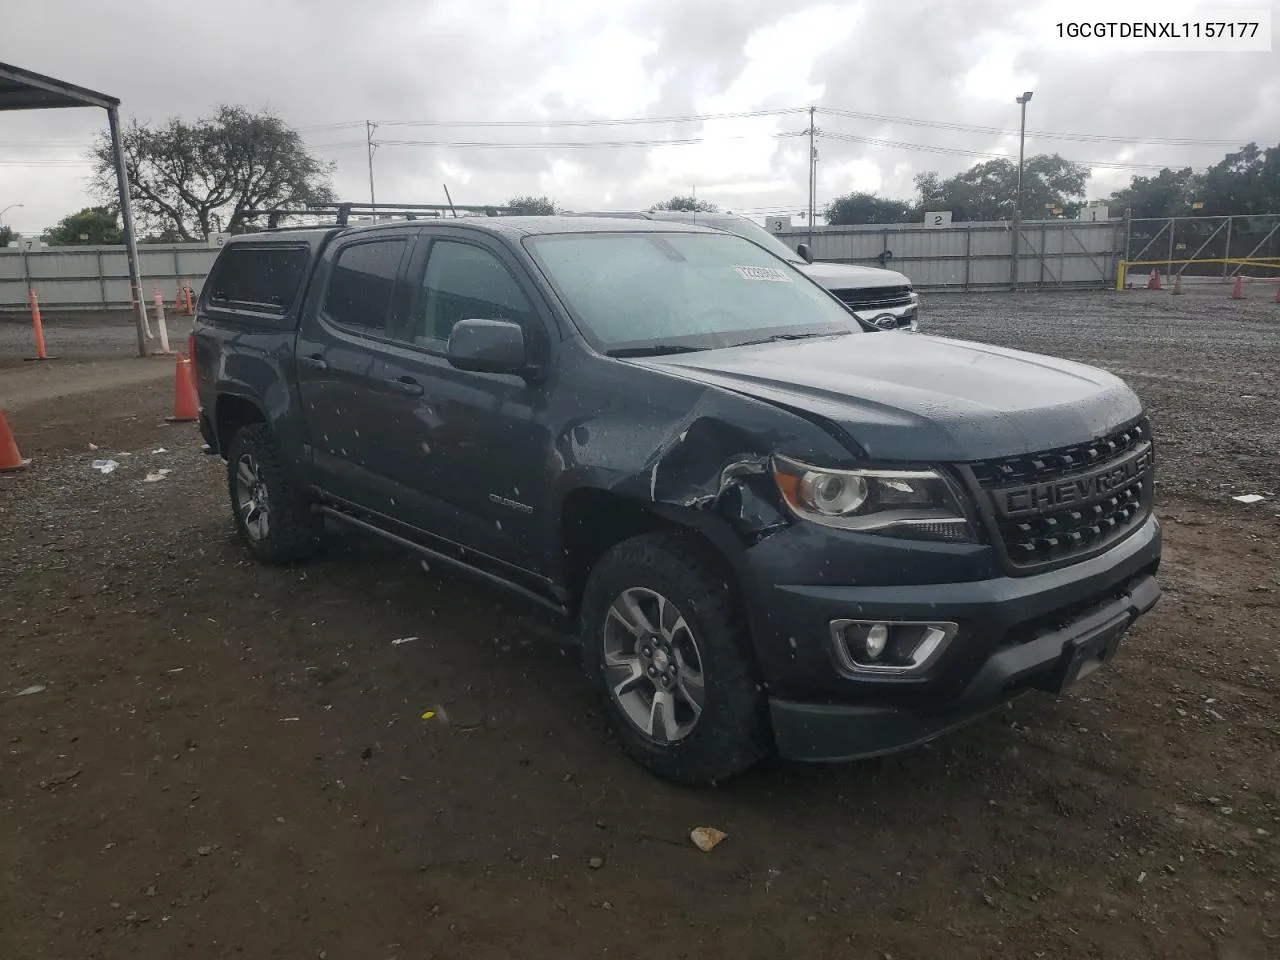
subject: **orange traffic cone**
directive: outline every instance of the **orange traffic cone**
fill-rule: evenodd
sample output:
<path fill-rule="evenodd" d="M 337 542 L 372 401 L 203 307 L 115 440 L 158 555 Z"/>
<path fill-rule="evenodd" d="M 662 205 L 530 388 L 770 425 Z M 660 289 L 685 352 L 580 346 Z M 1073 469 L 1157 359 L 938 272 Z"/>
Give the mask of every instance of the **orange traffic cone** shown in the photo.
<path fill-rule="evenodd" d="M 176 358 L 174 397 L 174 414 L 167 419 L 167 423 L 195 422 L 198 418 L 198 400 L 191 374 L 190 361 L 183 358 L 180 351 Z"/>
<path fill-rule="evenodd" d="M 1157 268 L 1151 272 L 1148 283 L 1147 289 L 1152 290 L 1161 290 L 1162 288 L 1161 276 L 1159 270 Z"/>
<path fill-rule="evenodd" d="M 1230 296 L 1231 299 L 1244 299 L 1243 286 L 1243 278 L 1241 275 L 1237 274 L 1235 278 Z"/>
<path fill-rule="evenodd" d="M 14 437 L 5 417 L 3 410 L 0 410 L 0 472 L 7 472 L 22 469 L 29 465 L 30 460 L 21 457 Z"/>
<path fill-rule="evenodd" d="M 1183 295 L 1184 293 L 1182 286 L 1182 275 L 1180 271 L 1174 275 L 1174 284 L 1172 290 L 1172 295 Z"/>

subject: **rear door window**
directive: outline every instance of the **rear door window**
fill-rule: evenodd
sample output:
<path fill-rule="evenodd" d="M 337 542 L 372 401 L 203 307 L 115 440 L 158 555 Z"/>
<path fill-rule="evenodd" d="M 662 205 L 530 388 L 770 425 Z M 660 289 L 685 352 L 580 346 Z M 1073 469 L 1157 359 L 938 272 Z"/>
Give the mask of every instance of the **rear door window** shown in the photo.
<path fill-rule="evenodd" d="M 361 332 L 384 334 L 402 258 L 407 244 L 404 237 L 380 239 L 348 245 L 339 250 L 331 270 L 322 310 L 328 319 L 342 326 Z"/>
<path fill-rule="evenodd" d="M 309 261 L 308 247 L 278 244 L 266 245 L 232 245 L 224 250 L 209 281 L 211 305 L 231 309 L 239 308 L 268 313 L 283 314 L 290 309 L 302 284 Z"/>

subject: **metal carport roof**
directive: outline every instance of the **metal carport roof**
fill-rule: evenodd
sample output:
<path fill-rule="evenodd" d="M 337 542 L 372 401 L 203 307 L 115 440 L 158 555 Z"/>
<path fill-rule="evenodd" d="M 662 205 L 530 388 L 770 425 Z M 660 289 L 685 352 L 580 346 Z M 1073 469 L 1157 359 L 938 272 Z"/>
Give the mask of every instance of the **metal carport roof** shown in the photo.
<path fill-rule="evenodd" d="M 120 101 L 113 97 L 0 62 L 0 110 L 18 110 L 93 106 L 109 109 L 118 108 Z"/>
<path fill-rule="evenodd" d="M 120 139 L 118 107 L 120 102 L 117 98 L 5 63 L 0 61 L 0 111 L 84 107 L 98 107 L 107 111 L 114 156 L 122 222 L 128 261 L 132 294 L 137 321 L 137 344 L 140 357 L 146 355 L 146 309 L 142 294 L 138 256 L 125 161 Z"/>

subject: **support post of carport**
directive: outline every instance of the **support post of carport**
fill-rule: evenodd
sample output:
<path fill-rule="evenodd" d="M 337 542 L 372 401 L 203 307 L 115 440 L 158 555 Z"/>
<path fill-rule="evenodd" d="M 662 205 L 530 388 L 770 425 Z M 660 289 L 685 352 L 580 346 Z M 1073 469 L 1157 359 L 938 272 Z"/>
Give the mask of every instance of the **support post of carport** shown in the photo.
<path fill-rule="evenodd" d="M 146 307 L 142 292 L 140 269 L 123 146 L 121 141 L 118 108 L 108 107 L 108 116 L 120 203 L 122 224 L 128 264 L 131 300 L 134 307 L 138 356 L 143 357 L 147 356 L 146 334 L 147 326 Z"/>

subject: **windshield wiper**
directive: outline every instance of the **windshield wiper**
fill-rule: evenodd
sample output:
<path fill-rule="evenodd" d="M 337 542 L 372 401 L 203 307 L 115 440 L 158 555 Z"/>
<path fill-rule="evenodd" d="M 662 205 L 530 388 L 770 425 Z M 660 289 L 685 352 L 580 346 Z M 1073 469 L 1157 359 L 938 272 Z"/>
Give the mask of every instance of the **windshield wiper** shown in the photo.
<path fill-rule="evenodd" d="M 634 357 L 657 356 L 698 352 L 706 348 L 677 344 L 656 344 L 652 345 L 621 348 L 606 351 L 606 356 L 621 358 Z"/>
<path fill-rule="evenodd" d="M 776 334 L 764 338 L 742 342 L 734 345 L 735 346 L 757 345 L 766 343 L 832 336 L 836 334 L 829 332 L 822 333 L 812 332 L 806 333 L 794 333 Z"/>

